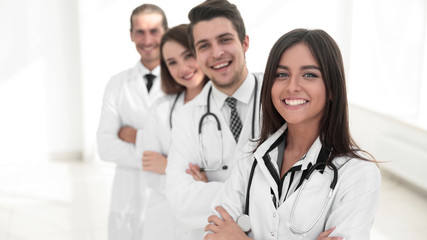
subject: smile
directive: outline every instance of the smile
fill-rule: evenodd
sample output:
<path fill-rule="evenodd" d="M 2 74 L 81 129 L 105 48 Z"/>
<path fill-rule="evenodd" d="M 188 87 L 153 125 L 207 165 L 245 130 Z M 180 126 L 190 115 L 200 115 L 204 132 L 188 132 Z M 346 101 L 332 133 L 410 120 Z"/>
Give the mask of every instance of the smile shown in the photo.
<path fill-rule="evenodd" d="M 216 70 L 229 66 L 231 63 L 231 61 L 223 63 L 222 63 L 215 65 L 210 68 L 212 68 Z"/>
<path fill-rule="evenodd" d="M 184 80 L 189 80 L 194 76 L 195 72 L 192 72 L 182 77 Z"/>
<path fill-rule="evenodd" d="M 286 105 L 291 106 L 295 106 L 302 105 L 308 102 L 308 100 L 300 99 L 285 99 L 283 100 L 282 100 Z"/>
<path fill-rule="evenodd" d="M 147 46 L 149 47 L 145 46 L 142 46 L 139 48 L 145 52 L 149 52 L 153 51 L 156 47 L 157 46 Z"/>

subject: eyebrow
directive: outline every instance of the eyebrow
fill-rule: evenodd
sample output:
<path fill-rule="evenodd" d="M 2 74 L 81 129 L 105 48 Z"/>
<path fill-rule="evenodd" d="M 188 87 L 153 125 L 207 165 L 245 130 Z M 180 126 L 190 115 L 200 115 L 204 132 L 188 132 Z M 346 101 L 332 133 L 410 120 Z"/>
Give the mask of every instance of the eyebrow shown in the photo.
<path fill-rule="evenodd" d="M 315 69 L 321 71 L 320 68 L 314 65 L 307 65 L 305 66 L 300 67 L 300 70 L 302 70 Z M 281 69 L 288 70 L 290 69 L 287 66 L 279 65 L 276 67 Z"/>
<path fill-rule="evenodd" d="M 175 60 L 175 58 L 169 58 L 165 59 L 165 62 L 167 62 Z"/>
<path fill-rule="evenodd" d="M 138 28 L 134 28 L 134 31 L 138 31 L 143 32 L 148 31 L 150 32 L 156 30 L 158 30 L 163 27 L 160 25 L 159 26 L 155 26 L 151 28 L 145 29 Z"/>
<path fill-rule="evenodd" d="M 221 38 L 227 36 L 233 36 L 233 34 L 227 32 L 227 33 L 222 34 L 215 38 L 218 38 L 216 39 Z"/>
<path fill-rule="evenodd" d="M 233 34 L 228 32 L 221 34 L 216 37 L 215 38 L 215 39 L 219 39 L 223 37 L 229 36 L 233 36 Z M 195 46 L 197 46 L 202 43 L 207 42 L 209 41 L 206 39 L 202 39 L 195 43 Z"/>

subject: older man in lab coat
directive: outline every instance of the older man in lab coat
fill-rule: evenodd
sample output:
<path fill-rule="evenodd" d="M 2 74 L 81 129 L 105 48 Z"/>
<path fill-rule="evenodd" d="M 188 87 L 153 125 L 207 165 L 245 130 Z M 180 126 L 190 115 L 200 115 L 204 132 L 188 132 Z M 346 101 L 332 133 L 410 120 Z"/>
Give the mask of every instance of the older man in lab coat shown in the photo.
<path fill-rule="evenodd" d="M 163 94 L 160 88 L 160 81 L 159 77 L 160 71 L 160 39 L 168 27 L 166 17 L 162 9 L 155 5 L 149 4 L 144 4 L 133 10 L 131 17 L 130 37 L 141 57 L 135 66 L 112 77 L 105 90 L 100 122 L 97 135 L 99 154 L 102 160 L 116 163 L 116 171 L 113 185 L 109 224 L 109 240 L 118 239 L 122 240 L 131 239 L 141 239 L 143 228 L 144 201 L 146 200 L 146 189 L 142 171 L 141 156 L 136 156 L 135 143 L 140 140 L 150 105 Z"/>
<path fill-rule="evenodd" d="M 190 22 L 190 44 L 194 51 L 199 65 L 211 80 L 198 96 L 177 112 L 171 135 L 171 143 L 166 172 L 166 194 L 177 219 L 191 228 L 200 229 L 200 235 L 197 239 L 203 239 L 203 229 L 211 212 L 210 207 L 211 201 L 228 177 L 236 161 L 249 151 L 245 147 L 251 138 L 258 138 L 259 126 L 259 98 L 262 76 L 249 73 L 246 65 L 245 54 L 249 46 L 249 39 L 245 32 L 244 23 L 235 5 L 225 1 L 207 1 L 192 9 L 189 14 Z M 216 115 L 222 128 L 222 145 L 217 130 L 217 124 L 212 116 L 204 120 L 202 126 L 202 133 L 203 151 L 199 139 L 199 121 L 208 110 L 208 100 L 210 111 Z M 201 172 L 199 167 L 216 169 L 215 171 Z"/>

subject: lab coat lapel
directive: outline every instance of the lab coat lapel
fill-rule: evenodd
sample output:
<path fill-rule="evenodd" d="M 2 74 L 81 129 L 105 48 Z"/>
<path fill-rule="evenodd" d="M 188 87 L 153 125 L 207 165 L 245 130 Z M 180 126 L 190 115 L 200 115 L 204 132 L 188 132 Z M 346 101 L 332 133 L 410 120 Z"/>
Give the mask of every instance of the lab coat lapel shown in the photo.
<path fill-rule="evenodd" d="M 274 159 L 271 162 L 275 169 L 278 171 L 278 167 L 276 161 L 278 152 L 277 148 L 272 149 L 269 153 L 268 151 L 269 149 L 284 132 L 286 129 L 287 125 L 285 124 L 261 145 L 254 154 L 254 156 L 260 168 L 262 173 L 267 181 L 269 185 L 273 190 L 274 193 L 276 197 L 277 200 L 279 196 L 278 191 L 278 185 L 265 164 L 264 157 L 268 154 L 270 159 Z"/>
<path fill-rule="evenodd" d="M 161 84 L 160 75 L 158 78 L 157 76 L 153 83 L 153 85 L 149 93 L 148 92 L 146 87 L 145 86 L 145 90 L 147 93 L 148 100 L 147 103 L 151 106 L 154 101 L 160 97 L 164 95 L 164 93 L 161 89 Z"/>
<path fill-rule="evenodd" d="M 130 84 L 139 89 L 139 91 L 137 92 L 141 93 L 140 100 L 141 98 L 141 104 L 143 105 L 148 109 L 151 104 L 150 105 L 150 100 L 148 94 L 144 78 L 141 72 L 140 68 L 142 68 L 142 66 L 139 66 L 140 62 L 138 62 L 134 67 L 132 70 L 130 78 Z"/>
<path fill-rule="evenodd" d="M 154 80 L 153 85 L 149 93 L 146 86 L 146 83 L 144 77 L 144 71 L 146 74 L 148 70 L 143 70 L 144 67 L 140 61 L 134 66 L 131 77 L 134 82 L 137 83 L 134 87 L 138 87 L 140 91 L 141 95 L 142 102 L 146 108 L 149 108 L 155 100 L 164 95 L 165 95 L 163 91 L 161 89 L 161 82 L 159 74 L 154 73 L 157 77 Z M 157 67 L 152 71 L 157 72 L 159 67 Z"/>
<path fill-rule="evenodd" d="M 255 156 L 255 158 L 264 177 L 267 181 L 269 186 L 270 186 L 274 193 L 276 197 L 277 200 L 279 195 L 278 192 L 278 186 L 275 180 L 266 166 L 263 158 L 258 156 Z"/>

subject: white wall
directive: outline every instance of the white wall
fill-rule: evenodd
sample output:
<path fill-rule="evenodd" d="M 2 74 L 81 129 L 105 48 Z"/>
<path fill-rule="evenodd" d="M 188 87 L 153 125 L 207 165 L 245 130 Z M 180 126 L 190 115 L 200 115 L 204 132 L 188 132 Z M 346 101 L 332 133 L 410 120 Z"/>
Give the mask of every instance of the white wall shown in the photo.
<path fill-rule="evenodd" d="M 37 0 L 22 0 L 18 1 L 8 0 L 1 0 L 0 5 L 0 27 L 1 31 L 0 44 L 0 106 L 1 112 L 0 137 L 1 151 L 17 161 L 35 161 L 35 156 L 49 154 L 70 157 L 80 157 L 83 137 L 82 124 L 82 112 L 80 57 L 77 17 L 77 5 L 75 1 Z"/>
<path fill-rule="evenodd" d="M 425 170 L 427 166 L 427 131 L 406 123 L 356 105 L 350 105 L 350 124 L 352 133 L 354 138 L 362 148 L 368 151 L 380 162 L 379 166 L 383 169 L 393 174 L 402 178 L 413 185 L 427 192 L 427 179 Z"/>

